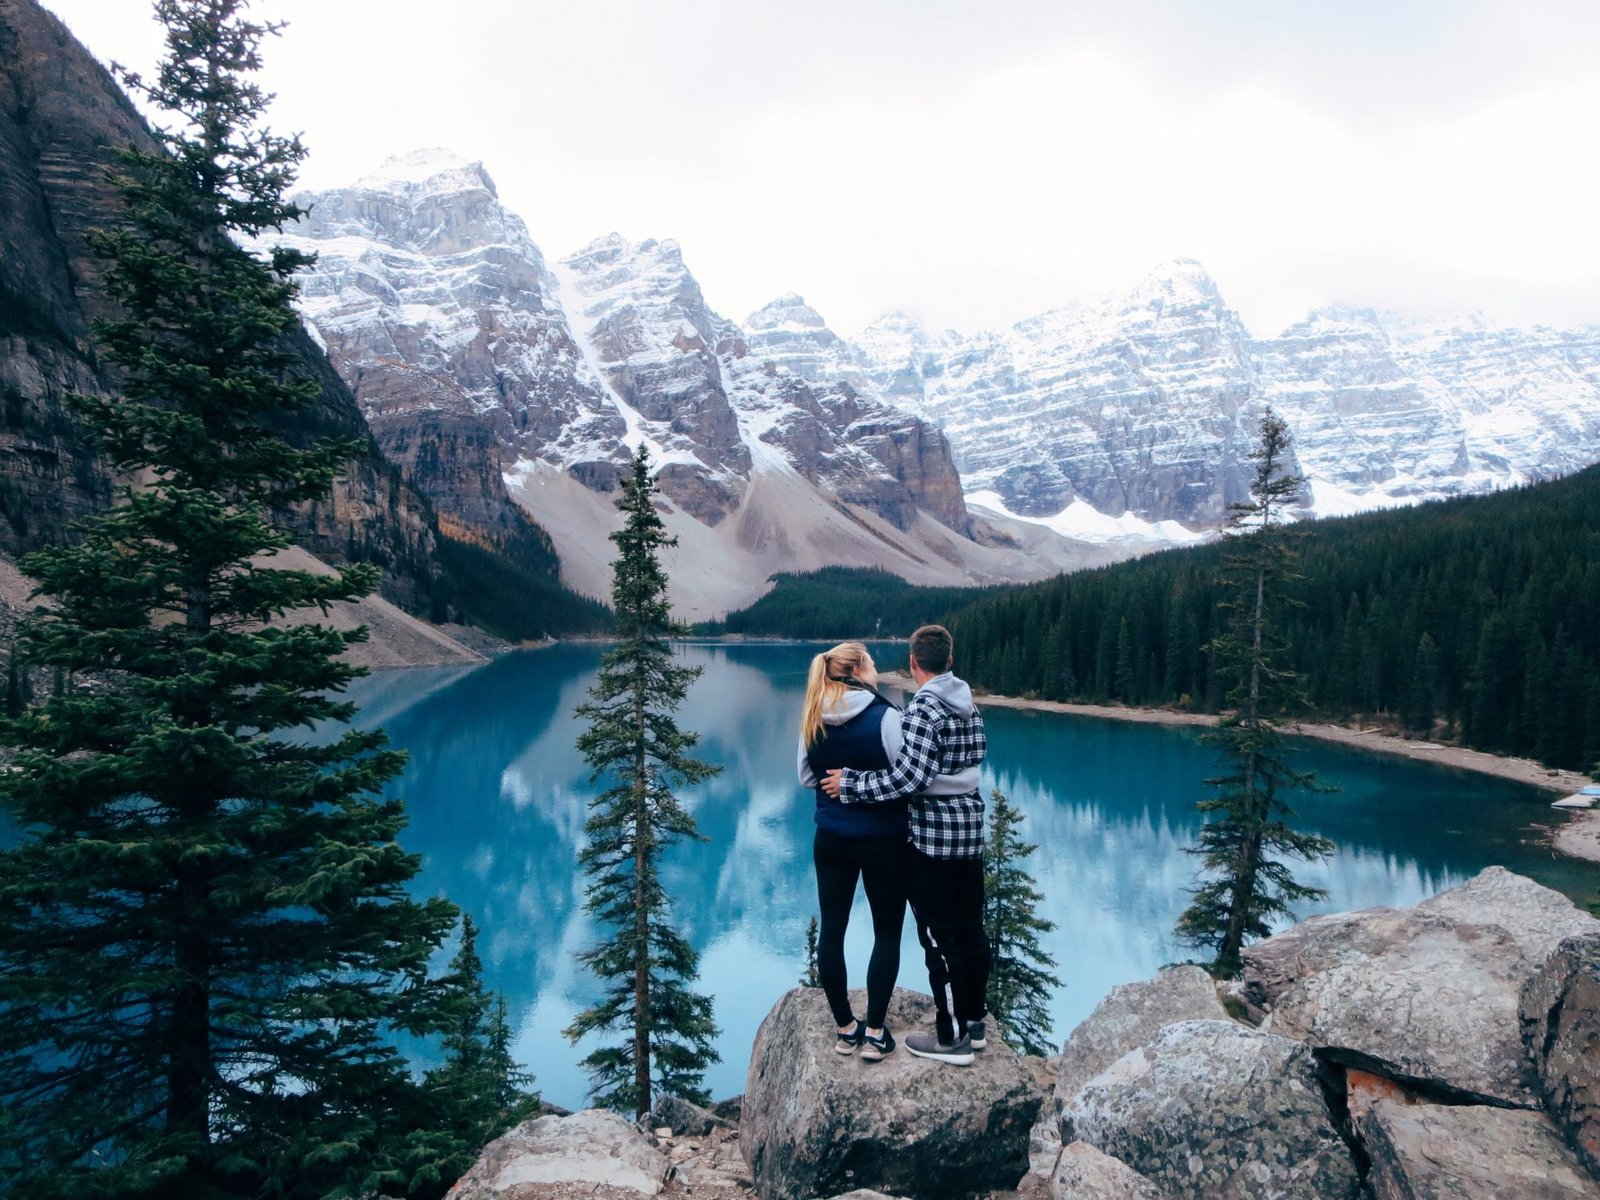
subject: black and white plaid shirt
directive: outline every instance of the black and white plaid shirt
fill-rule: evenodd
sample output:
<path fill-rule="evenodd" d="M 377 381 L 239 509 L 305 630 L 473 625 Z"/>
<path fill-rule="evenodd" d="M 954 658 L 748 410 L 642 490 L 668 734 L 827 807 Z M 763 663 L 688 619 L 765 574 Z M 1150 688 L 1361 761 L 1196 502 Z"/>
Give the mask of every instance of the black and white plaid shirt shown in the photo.
<path fill-rule="evenodd" d="M 902 747 L 890 769 L 874 771 L 844 770 L 841 775 L 839 798 L 842 803 L 878 803 L 908 799 L 910 840 L 917 850 L 934 858 L 970 858 L 982 856 L 984 802 L 978 789 L 956 795 L 918 795 L 937 775 L 949 775 L 981 764 L 988 748 L 981 715 L 975 709 L 970 716 L 961 716 L 925 689 L 918 692 L 904 710 L 901 723 Z"/>

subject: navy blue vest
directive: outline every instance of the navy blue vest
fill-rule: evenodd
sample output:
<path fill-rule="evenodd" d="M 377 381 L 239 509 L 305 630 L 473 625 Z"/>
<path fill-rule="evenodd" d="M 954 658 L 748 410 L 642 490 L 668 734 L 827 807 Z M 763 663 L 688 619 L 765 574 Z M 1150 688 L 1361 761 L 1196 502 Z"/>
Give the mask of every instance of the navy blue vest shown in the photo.
<path fill-rule="evenodd" d="M 831 769 L 883 770 L 891 766 L 882 744 L 881 723 L 891 706 L 878 697 L 861 713 L 840 725 L 824 725 L 824 737 L 808 750 L 807 757 L 812 770 L 819 780 Z M 843 804 L 829 796 L 818 786 L 815 820 L 818 827 L 848 838 L 859 839 L 906 835 L 907 819 L 905 802 L 883 803 Z"/>

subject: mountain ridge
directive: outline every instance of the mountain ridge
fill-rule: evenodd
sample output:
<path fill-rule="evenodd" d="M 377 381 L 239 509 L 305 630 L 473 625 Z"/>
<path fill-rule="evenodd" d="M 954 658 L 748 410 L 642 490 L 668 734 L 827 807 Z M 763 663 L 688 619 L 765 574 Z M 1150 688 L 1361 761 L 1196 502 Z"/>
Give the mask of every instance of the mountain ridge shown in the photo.
<path fill-rule="evenodd" d="M 1600 325 L 1569 330 L 1501 328 L 1477 312 L 1446 318 L 1407 317 L 1349 305 L 1317 308 L 1273 338 L 1254 337 L 1198 261 L 1178 258 L 1117 295 L 1040 314 L 1000 331 L 937 334 L 901 312 L 865 328 L 848 346 L 873 363 L 866 374 L 887 398 L 940 423 L 952 441 L 969 495 L 987 491 L 1020 516 L 1043 519 L 1081 496 L 1106 515 L 1213 525 L 1242 494 L 1244 465 L 1257 417 L 1269 404 L 1289 422 L 1298 470 L 1311 484 L 1307 515 L 1328 515 L 1494 489 L 1572 472 L 1600 459 Z M 1209 428 L 1205 445 L 1193 445 L 1170 415 L 1182 401 L 1184 421 Z"/>
<path fill-rule="evenodd" d="M 567 583 L 592 596 L 610 589 L 606 537 L 615 522 L 614 493 L 629 455 L 641 442 L 651 449 L 669 528 L 683 541 L 673 600 L 685 617 L 709 617 L 759 596 L 775 571 L 840 562 L 889 566 L 912 579 L 982 583 L 1031 578 L 1115 556 L 1099 547 L 1074 545 L 1042 529 L 1012 533 L 968 514 L 948 444 L 937 428 L 841 380 L 806 381 L 752 345 L 746 331 L 711 308 L 676 242 L 606 234 L 560 260 L 547 260 L 520 220 L 501 205 L 482 166 L 430 150 L 392 161 L 351 187 L 303 195 L 310 214 L 281 238 L 320 257 L 302 284 L 302 310 L 385 447 L 444 514 L 489 525 L 512 511 L 531 514 L 552 535 Z"/>

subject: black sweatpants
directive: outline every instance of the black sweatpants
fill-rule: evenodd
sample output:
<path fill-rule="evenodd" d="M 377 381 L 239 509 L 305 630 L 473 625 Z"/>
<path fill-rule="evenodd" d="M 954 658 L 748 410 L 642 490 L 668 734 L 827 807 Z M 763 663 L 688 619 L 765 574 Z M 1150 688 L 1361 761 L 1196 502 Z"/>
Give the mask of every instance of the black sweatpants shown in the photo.
<path fill-rule="evenodd" d="M 983 926 L 984 874 L 982 857 L 960 858 L 935 858 L 907 846 L 907 889 L 920 943 L 924 948 L 931 990 L 936 1003 L 938 1040 L 949 1044 L 965 1034 L 966 1022 L 983 1019 L 986 1014 L 986 989 L 991 967 L 990 945 Z"/>
<path fill-rule="evenodd" d="M 865 1025 L 881 1029 L 899 968 L 901 934 L 906 905 L 905 865 L 909 850 L 903 835 L 875 838 L 853 839 L 819 828 L 813 841 L 820 915 L 817 955 L 818 974 L 836 1024 L 843 1027 L 852 1020 L 844 952 L 844 940 L 858 878 L 862 881 L 872 914 L 874 941 L 867 972 L 868 1005 Z"/>

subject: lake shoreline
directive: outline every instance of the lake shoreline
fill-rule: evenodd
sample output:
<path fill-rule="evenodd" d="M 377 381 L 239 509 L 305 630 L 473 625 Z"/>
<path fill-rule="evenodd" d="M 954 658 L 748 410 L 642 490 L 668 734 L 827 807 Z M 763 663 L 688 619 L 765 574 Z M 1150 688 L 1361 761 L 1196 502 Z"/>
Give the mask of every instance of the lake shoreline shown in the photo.
<path fill-rule="evenodd" d="M 1530 759 L 1504 757 L 1461 747 L 1416 740 L 1372 727 L 1357 729 L 1331 723 L 1289 723 L 1282 728 L 1291 735 L 1335 743 L 1374 753 L 1401 757 L 1526 784 L 1559 796 L 1569 795 L 1594 782 L 1586 775 L 1547 767 Z M 1061 702 L 1007 696 L 974 691 L 979 704 L 1119 721 L 1176 726 L 1208 726 L 1215 723 L 1215 715 L 1166 709 Z M 1559 810 L 1552 810 L 1552 826 L 1541 826 L 1550 845 L 1559 854 L 1600 863 L 1600 810 L 1580 811 L 1563 820 Z M 915 688 L 909 676 L 898 672 L 882 672 L 882 679 L 909 692 Z"/>

